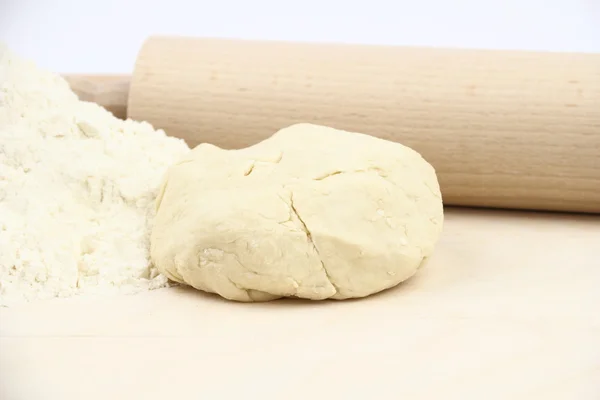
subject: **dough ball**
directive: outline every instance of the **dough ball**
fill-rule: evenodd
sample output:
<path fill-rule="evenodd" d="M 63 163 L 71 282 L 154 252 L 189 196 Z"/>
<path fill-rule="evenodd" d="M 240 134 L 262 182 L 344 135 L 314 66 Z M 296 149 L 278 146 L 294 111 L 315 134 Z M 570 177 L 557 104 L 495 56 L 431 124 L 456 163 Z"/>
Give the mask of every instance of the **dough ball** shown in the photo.
<path fill-rule="evenodd" d="M 431 254 L 442 230 L 443 210 L 440 190 L 434 169 L 418 153 L 403 145 L 366 135 L 309 124 L 297 124 L 281 130 L 261 143 L 241 150 L 224 150 L 209 144 L 199 145 L 167 172 L 157 202 L 157 212 L 151 238 L 151 257 L 157 268 L 170 279 L 236 301 L 265 301 L 288 296 L 317 300 L 364 297 L 394 286 L 412 276 Z"/>

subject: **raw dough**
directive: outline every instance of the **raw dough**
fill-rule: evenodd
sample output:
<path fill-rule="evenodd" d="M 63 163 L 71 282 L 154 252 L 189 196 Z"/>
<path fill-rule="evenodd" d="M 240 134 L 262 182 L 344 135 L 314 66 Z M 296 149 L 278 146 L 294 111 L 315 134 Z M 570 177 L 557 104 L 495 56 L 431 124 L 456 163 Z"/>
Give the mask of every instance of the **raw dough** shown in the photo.
<path fill-rule="evenodd" d="M 151 257 L 158 269 L 172 280 L 236 301 L 265 301 L 287 296 L 317 300 L 363 297 L 394 286 L 412 276 L 431 254 L 442 230 L 443 206 L 435 170 L 417 152 L 403 145 L 366 135 L 309 124 L 298 124 L 281 130 L 265 141 L 242 150 L 224 150 L 209 144 L 201 144 L 167 172 L 157 200 L 157 213 L 151 239 Z"/>

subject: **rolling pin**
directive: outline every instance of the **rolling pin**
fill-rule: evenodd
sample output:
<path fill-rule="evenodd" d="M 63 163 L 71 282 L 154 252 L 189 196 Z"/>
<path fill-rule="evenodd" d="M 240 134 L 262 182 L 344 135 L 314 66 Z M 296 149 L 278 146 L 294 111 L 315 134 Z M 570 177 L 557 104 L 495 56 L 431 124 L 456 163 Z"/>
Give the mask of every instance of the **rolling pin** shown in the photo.
<path fill-rule="evenodd" d="M 127 104 L 129 92 L 130 80 L 130 76 L 122 75 L 95 75 L 91 76 L 79 75 L 64 75 L 71 88 L 78 96 L 80 100 L 98 103 L 117 117 L 123 119 L 127 119 Z"/>
<path fill-rule="evenodd" d="M 338 44 L 321 44 L 170 37 L 150 37 L 141 48 L 129 86 L 125 77 L 104 78 L 104 87 L 109 84 L 113 103 L 121 102 L 122 107 L 111 106 L 122 114 L 126 98 L 128 117 L 149 122 L 171 135 L 185 139 L 190 146 L 209 142 L 224 148 L 241 148 L 258 142 L 283 127 L 298 122 L 309 122 L 367 134 L 402 143 L 417 150 L 437 169 L 445 205 L 600 213 L 600 54 L 592 54 L 424 48 Z M 71 77 L 72 85 L 92 78 Z M 102 100 L 102 94 L 91 95 L 88 87 L 88 99 Z"/>

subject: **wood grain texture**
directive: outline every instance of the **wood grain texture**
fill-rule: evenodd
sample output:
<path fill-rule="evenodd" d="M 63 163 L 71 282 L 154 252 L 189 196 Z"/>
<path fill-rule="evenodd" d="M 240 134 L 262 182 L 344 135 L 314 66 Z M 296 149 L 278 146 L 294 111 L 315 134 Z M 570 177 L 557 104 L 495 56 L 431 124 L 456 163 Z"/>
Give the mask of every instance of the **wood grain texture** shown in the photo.
<path fill-rule="evenodd" d="M 71 88 L 78 96 L 83 101 L 95 102 L 102 106 L 119 118 L 123 119 L 127 118 L 127 104 L 131 77 L 127 75 L 81 75 L 73 74 L 64 76 Z"/>
<path fill-rule="evenodd" d="M 364 133 L 400 142 L 419 150 L 437 169 L 446 204 L 457 205 L 587 212 L 600 212 L 600 54 L 573 54 L 410 48 L 374 46 L 286 43 L 231 40 L 153 37 L 147 41 L 139 54 L 131 85 L 127 114 L 132 118 L 146 120 L 171 135 L 183 138 L 192 146 L 206 141 L 227 148 L 238 148 L 256 143 L 283 127 L 296 122 L 311 122 Z"/>
<path fill-rule="evenodd" d="M 590 400 L 600 399 L 600 257 L 600 216 L 569 215 L 449 209 L 442 238 L 427 266 L 399 287 L 365 299 L 339 302 L 278 301 L 264 304 L 233 303 L 192 290 L 174 288 L 130 296 L 66 299 L 0 310 L 0 399 L 64 400 L 232 398 L 289 399 L 323 399 Z"/>

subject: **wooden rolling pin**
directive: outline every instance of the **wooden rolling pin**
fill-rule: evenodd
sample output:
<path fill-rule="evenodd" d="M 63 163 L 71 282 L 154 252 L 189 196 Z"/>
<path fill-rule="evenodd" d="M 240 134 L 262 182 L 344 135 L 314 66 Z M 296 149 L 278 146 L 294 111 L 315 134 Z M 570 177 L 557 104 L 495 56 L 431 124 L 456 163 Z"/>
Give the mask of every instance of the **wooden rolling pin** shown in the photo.
<path fill-rule="evenodd" d="M 128 98 L 127 117 L 146 120 L 171 135 L 184 138 L 191 147 L 205 141 L 227 148 L 240 148 L 260 141 L 279 129 L 296 122 L 311 122 L 368 134 L 400 142 L 419 151 L 437 169 L 445 204 L 452 205 L 586 212 L 600 212 L 600 54 L 520 52 L 272 42 L 213 39 L 153 37 L 146 41 L 139 54 L 127 96 L 127 86 L 121 77 L 113 77 L 111 92 L 121 100 Z"/>
<path fill-rule="evenodd" d="M 116 116 L 123 119 L 127 118 L 127 105 L 129 93 L 130 80 L 130 76 L 122 75 L 95 75 L 91 76 L 83 75 L 67 75 L 65 77 L 72 89 L 78 96 L 81 100 L 95 102 L 101 105 Z"/>

